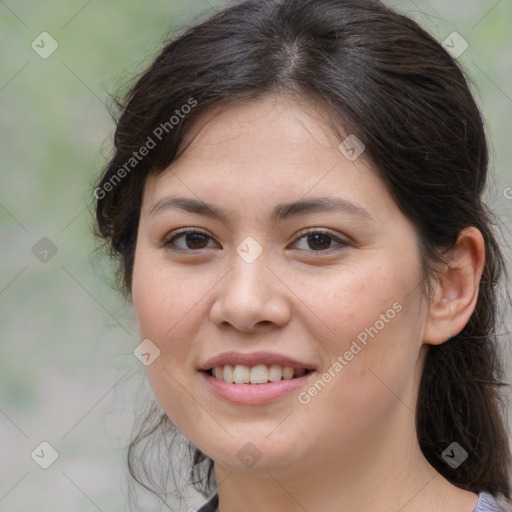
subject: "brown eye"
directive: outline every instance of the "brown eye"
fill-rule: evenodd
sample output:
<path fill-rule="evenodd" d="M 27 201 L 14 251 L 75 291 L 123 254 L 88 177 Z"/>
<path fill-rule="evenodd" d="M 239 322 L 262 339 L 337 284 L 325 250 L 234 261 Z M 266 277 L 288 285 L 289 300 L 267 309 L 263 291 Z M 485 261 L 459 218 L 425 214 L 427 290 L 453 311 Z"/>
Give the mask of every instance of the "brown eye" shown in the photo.
<path fill-rule="evenodd" d="M 332 249 L 331 244 L 334 240 L 339 247 L 337 248 L 343 248 L 350 244 L 346 241 L 341 239 L 328 231 L 314 231 L 312 230 L 302 234 L 298 240 L 306 239 L 306 243 L 307 247 L 298 250 L 305 250 L 311 252 L 326 252 Z"/>
<path fill-rule="evenodd" d="M 319 234 L 308 235 L 307 238 L 309 244 L 312 249 L 317 250 L 324 250 L 330 248 L 331 242 L 332 237 L 323 233 L 317 233 Z"/>
<path fill-rule="evenodd" d="M 208 248 L 208 242 L 214 239 L 202 231 L 189 229 L 177 233 L 162 243 L 162 247 L 168 248 L 171 250 L 196 251 Z M 350 245 L 347 241 L 341 239 L 328 231 L 312 230 L 302 234 L 297 240 L 306 240 L 306 247 L 298 249 L 309 252 L 328 252 L 337 248 L 332 246 L 333 242 L 340 249 Z M 181 243 L 176 242 L 183 239 Z"/>
<path fill-rule="evenodd" d="M 163 243 L 162 246 L 174 250 L 176 246 L 177 250 L 199 250 L 207 248 L 208 239 L 211 239 L 211 237 L 200 231 L 194 230 L 186 230 L 178 233 Z M 176 243 L 176 241 L 181 239 L 185 240 L 184 241 L 181 246 Z"/>

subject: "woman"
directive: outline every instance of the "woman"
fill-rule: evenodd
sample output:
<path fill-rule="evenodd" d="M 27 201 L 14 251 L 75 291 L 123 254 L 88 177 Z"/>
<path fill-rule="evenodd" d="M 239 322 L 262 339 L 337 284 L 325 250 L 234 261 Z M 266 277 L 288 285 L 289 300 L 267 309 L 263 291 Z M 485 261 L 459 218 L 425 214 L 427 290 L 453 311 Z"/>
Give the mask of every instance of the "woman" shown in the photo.
<path fill-rule="evenodd" d="M 488 154 L 482 121 L 461 69 L 451 56 L 416 23 L 374 0 L 246 0 L 228 7 L 170 42 L 128 93 L 115 132 L 115 152 L 97 185 L 97 232 L 119 258 L 124 293 L 132 299 L 142 344 L 137 348 L 161 411 L 152 410 L 129 451 L 130 472 L 139 480 L 137 450 L 157 433 L 162 436 L 158 458 L 165 458 L 168 440 L 181 431 L 193 452 L 191 479 L 208 500 L 201 511 L 383 511 L 476 512 L 506 510 L 511 496 L 511 455 L 501 407 L 502 364 L 496 344 L 498 283 L 504 271 L 503 259 L 482 194 L 486 183 Z"/>

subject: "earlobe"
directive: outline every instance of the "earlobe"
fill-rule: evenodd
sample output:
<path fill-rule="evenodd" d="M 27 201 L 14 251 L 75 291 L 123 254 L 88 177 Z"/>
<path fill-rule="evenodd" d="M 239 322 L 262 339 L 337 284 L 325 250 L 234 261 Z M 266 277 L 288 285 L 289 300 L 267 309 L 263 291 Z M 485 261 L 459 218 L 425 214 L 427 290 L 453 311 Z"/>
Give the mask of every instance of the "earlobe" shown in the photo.
<path fill-rule="evenodd" d="M 423 339 L 423 343 L 437 345 L 442 343 L 461 332 L 469 320 L 477 304 L 479 285 L 485 262 L 485 244 L 481 233 L 476 227 L 470 227 L 461 231 L 455 245 L 446 255 L 446 262 L 438 271 L 436 289 L 429 307 L 428 317 Z"/>

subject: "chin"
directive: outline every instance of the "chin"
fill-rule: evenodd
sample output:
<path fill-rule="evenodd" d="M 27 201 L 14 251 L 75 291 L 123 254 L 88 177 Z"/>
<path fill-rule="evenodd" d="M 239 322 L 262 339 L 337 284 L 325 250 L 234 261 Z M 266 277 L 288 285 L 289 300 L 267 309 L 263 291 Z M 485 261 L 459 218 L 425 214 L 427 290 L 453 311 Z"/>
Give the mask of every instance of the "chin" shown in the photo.
<path fill-rule="evenodd" d="M 283 444 L 279 438 L 271 439 L 272 434 L 266 439 L 257 428 L 251 434 L 251 429 L 243 428 L 243 434 L 230 430 L 233 436 L 227 443 L 224 437 L 224 443 L 217 443 L 213 446 L 211 437 L 204 438 L 204 442 L 195 445 L 217 463 L 237 471 L 273 471 L 283 468 L 288 468 L 292 465 L 299 463 L 305 454 L 301 453 L 296 448 L 302 444 L 298 439 L 295 443 L 292 436 L 286 435 L 287 444 Z M 265 436 L 269 431 L 267 430 Z"/>

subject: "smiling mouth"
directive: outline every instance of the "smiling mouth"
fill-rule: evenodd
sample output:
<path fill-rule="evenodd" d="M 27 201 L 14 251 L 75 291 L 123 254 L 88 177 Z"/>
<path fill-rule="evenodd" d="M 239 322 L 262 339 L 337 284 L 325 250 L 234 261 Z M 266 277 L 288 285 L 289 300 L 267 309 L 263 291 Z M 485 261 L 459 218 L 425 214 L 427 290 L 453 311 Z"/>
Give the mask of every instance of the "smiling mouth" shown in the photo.
<path fill-rule="evenodd" d="M 239 384 L 264 384 L 286 380 L 296 379 L 304 376 L 314 371 L 313 369 L 299 368 L 278 365 L 274 364 L 270 365 L 261 364 L 250 367 L 243 365 L 230 365 L 216 366 L 206 371 L 207 374 L 218 380 L 230 383 Z"/>

